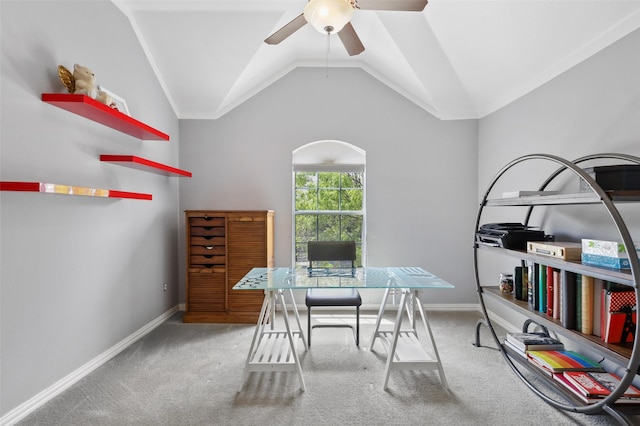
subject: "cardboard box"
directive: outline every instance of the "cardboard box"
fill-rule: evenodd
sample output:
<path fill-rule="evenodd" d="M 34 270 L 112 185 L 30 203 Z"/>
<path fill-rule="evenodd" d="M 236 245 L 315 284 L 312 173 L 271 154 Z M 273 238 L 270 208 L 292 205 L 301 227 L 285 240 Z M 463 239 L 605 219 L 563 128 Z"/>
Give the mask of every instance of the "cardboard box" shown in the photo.
<path fill-rule="evenodd" d="M 582 247 L 581 243 L 571 242 L 541 242 L 529 241 L 527 244 L 527 251 L 530 253 L 553 257 L 565 260 L 580 260 L 581 256 Z"/>
<path fill-rule="evenodd" d="M 584 265 L 587 265 L 601 267 L 616 269 L 630 269 L 630 262 L 628 258 L 622 258 L 603 256 L 586 253 L 583 252 L 581 256 L 581 260 Z"/>
<path fill-rule="evenodd" d="M 582 252 L 595 255 L 622 258 L 628 258 L 629 256 L 624 244 L 614 241 L 609 241 L 589 239 L 582 239 Z M 640 257 L 640 243 L 634 243 L 636 252 Z"/>

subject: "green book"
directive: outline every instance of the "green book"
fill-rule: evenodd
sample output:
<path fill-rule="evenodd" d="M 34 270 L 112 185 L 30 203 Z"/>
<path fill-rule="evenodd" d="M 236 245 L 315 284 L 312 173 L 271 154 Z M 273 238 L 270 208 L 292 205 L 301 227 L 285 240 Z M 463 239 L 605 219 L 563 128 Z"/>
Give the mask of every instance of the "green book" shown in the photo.
<path fill-rule="evenodd" d="M 538 311 L 542 313 L 546 313 L 547 309 L 547 281 L 546 279 L 547 269 L 546 265 L 539 264 L 538 267 Z"/>

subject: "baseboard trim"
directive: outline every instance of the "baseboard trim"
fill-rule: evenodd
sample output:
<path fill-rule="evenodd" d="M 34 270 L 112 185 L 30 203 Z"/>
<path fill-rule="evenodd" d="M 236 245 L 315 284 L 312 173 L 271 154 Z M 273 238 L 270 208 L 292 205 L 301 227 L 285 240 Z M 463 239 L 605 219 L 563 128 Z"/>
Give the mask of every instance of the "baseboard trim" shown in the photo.
<path fill-rule="evenodd" d="M 101 366 L 138 340 L 160 325 L 177 312 L 179 307 L 175 306 L 141 328 L 71 373 L 25 402 L 10 411 L 0 419 L 0 426 L 9 426 L 15 424 L 58 395 Z"/>

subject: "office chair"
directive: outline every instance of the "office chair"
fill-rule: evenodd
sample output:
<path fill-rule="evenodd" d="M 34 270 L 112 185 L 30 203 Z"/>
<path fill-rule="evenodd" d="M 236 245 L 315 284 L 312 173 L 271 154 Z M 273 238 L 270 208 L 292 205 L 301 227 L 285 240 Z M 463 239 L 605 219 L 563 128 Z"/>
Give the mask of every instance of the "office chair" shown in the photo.
<path fill-rule="evenodd" d="M 308 276 L 323 276 L 337 274 L 344 270 L 336 268 L 314 267 L 314 262 L 337 262 L 339 267 L 341 262 L 350 261 L 350 270 L 346 273 L 350 276 L 355 276 L 356 245 L 354 241 L 308 241 L 308 258 L 309 262 L 308 271 Z M 307 290 L 305 301 L 308 311 L 308 345 L 311 346 L 311 334 L 312 328 L 321 327 L 347 327 L 353 329 L 353 325 L 343 324 L 317 324 L 311 327 L 311 313 L 312 307 L 343 306 L 351 306 L 356 307 L 356 320 L 355 337 L 356 345 L 359 346 L 359 309 L 362 303 L 360 295 L 356 288 L 334 289 L 312 288 Z"/>

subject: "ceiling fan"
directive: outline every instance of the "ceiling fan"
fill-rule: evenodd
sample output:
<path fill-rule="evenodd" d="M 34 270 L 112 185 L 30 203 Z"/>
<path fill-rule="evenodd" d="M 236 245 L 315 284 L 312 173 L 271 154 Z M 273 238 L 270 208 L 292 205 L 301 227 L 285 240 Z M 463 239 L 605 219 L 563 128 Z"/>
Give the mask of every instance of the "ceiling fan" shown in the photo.
<path fill-rule="evenodd" d="M 302 13 L 266 39 L 267 44 L 278 44 L 308 23 L 312 24 L 319 32 L 326 34 L 337 33 L 350 56 L 358 55 L 365 50 L 363 45 L 350 22 L 354 9 L 386 11 L 423 11 L 429 0 L 309 0 Z"/>

